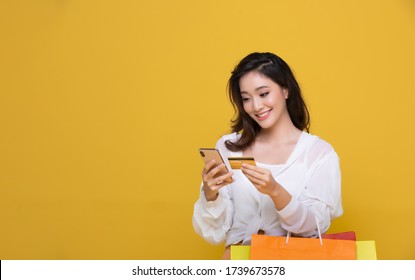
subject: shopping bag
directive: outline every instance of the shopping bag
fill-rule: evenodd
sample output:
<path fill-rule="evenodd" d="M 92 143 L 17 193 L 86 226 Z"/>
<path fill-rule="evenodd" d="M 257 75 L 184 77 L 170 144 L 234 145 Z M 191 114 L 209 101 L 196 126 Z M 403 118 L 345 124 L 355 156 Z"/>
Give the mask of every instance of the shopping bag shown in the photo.
<path fill-rule="evenodd" d="M 352 240 L 356 241 L 356 233 L 353 231 L 348 231 L 346 232 L 342 232 L 326 234 L 322 234 L 322 238 L 325 239 L 333 239 L 348 240 Z"/>
<path fill-rule="evenodd" d="M 231 255 L 230 259 L 233 260 L 249 260 L 250 256 L 250 246 L 248 245 L 232 245 L 231 248 Z"/>
<path fill-rule="evenodd" d="M 250 259 L 255 260 L 269 260 L 273 259 L 290 260 L 356 260 L 356 241 L 352 240 L 329 239 L 294 237 L 289 237 L 258 235 L 254 234 L 252 237 L 250 252 Z"/>
<path fill-rule="evenodd" d="M 372 241 L 356 241 L 356 259 L 359 260 L 377 260 L 376 245 L 374 240 L 370 240 Z M 250 258 L 250 252 L 251 246 L 249 245 L 232 245 L 231 248 L 231 260 L 249 260 Z"/>
<path fill-rule="evenodd" d="M 374 240 L 365 241 L 358 240 L 356 243 L 356 260 L 377 260 L 376 243 Z M 250 254 L 251 246 L 249 245 L 231 245 L 231 260 L 250 260 Z M 328 234 L 323 234 L 322 236 L 323 240 L 325 238 L 349 240 L 356 240 L 356 234 L 352 230 L 348 232 L 344 232 Z"/>
<path fill-rule="evenodd" d="M 377 260 L 376 245 L 374 240 L 369 240 L 367 241 L 356 241 L 356 258 L 359 260 Z"/>

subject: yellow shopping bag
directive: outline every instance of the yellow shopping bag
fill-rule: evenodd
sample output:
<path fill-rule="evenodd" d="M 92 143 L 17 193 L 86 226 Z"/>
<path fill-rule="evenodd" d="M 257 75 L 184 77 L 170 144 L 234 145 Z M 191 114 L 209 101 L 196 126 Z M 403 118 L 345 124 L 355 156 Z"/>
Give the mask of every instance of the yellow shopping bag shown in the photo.
<path fill-rule="evenodd" d="M 372 241 L 356 241 L 356 256 L 358 260 L 377 260 L 376 246 L 375 241 L 371 240 Z"/>

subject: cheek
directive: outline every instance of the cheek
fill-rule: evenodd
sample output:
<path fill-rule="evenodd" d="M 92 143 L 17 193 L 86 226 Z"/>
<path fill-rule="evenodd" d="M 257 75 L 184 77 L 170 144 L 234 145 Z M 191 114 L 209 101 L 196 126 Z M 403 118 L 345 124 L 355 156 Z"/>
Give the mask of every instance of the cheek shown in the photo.
<path fill-rule="evenodd" d="M 285 106 L 286 102 L 285 98 L 284 98 L 281 96 L 273 96 L 268 99 L 267 98 L 266 104 L 269 106 Z"/>
<path fill-rule="evenodd" d="M 244 111 L 248 113 L 249 111 L 249 106 L 247 102 L 245 102 L 244 101 L 243 106 Z"/>
<path fill-rule="evenodd" d="M 269 96 L 268 98 L 264 99 L 264 105 L 265 105 L 269 107 L 271 107 L 278 106 L 279 102 L 274 96 Z"/>

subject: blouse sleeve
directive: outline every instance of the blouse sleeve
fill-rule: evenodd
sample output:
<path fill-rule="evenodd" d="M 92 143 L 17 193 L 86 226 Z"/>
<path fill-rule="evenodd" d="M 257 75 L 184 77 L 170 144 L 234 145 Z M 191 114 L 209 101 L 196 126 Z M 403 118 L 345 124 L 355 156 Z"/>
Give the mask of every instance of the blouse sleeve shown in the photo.
<path fill-rule="evenodd" d="M 192 218 L 194 230 L 207 241 L 213 244 L 220 244 L 226 240 L 226 235 L 230 228 L 232 223 L 233 211 L 234 211 L 233 202 L 230 195 L 229 196 L 228 186 L 220 188 L 218 197 L 213 201 L 207 201 L 202 186 L 200 192 L 200 197 L 194 206 L 193 219 Z M 223 150 L 224 144 L 224 140 L 220 139 L 216 145 L 216 148 L 219 149 L 223 156 L 227 152 Z"/>
<path fill-rule="evenodd" d="M 219 190 L 219 195 L 215 201 L 207 201 L 203 191 L 203 189 L 201 189 L 199 200 L 195 204 L 193 218 L 193 227 L 197 233 L 210 243 L 215 244 L 219 244 L 225 241 L 226 237 L 226 234 L 230 228 L 233 209 L 232 203 L 227 191 L 227 187 L 225 186 Z"/>
<path fill-rule="evenodd" d="M 321 233 L 326 232 L 330 226 L 332 220 L 337 217 L 341 216 L 343 212 L 341 198 L 341 176 L 338 156 L 332 148 L 331 151 L 322 156 L 314 165 L 310 170 L 310 174 L 304 191 L 297 199 L 293 198 L 287 206 L 279 211 L 277 211 L 281 219 L 281 226 L 288 231 L 298 236 L 310 237 L 318 235 L 317 223 Z"/>

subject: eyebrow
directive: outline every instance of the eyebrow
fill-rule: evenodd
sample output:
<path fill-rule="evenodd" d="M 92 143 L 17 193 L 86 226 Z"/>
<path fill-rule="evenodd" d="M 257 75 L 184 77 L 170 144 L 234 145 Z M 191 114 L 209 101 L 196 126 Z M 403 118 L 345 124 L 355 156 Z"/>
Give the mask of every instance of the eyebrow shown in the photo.
<path fill-rule="evenodd" d="M 270 88 L 267 86 L 261 86 L 257 88 L 256 87 L 255 91 L 258 91 L 264 88 Z M 241 91 L 240 94 L 245 94 L 243 93 L 247 94 L 249 93 L 245 91 Z"/>

